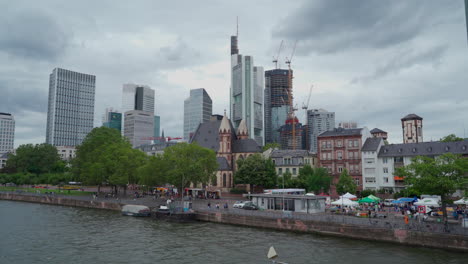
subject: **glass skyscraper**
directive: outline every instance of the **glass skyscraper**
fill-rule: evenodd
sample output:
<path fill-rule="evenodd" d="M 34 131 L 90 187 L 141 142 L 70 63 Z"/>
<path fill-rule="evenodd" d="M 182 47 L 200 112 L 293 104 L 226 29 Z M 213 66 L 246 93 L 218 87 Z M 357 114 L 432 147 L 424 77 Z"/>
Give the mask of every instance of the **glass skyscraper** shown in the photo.
<path fill-rule="evenodd" d="M 204 88 L 190 90 L 190 96 L 184 102 L 184 139 L 185 140 L 189 141 L 192 135 L 195 131 L 200 123 L 204 122 L 209 121 L 212 114 L 212 100 Z"/>
<path fill-rule="evenodd" d="M 46 135 L 46 143 L 58 146 L 73 146 L 80 145 L 86 136 L 93 128 L 94 116 L 95 89 L 96 77 L 93 75 L 81 73 L 59 68 L 55 68 L 50 75 L 49 88 L 48 109 Z"/>
<path fill-rule="evenodd" d="M 11 114 L 7 113 L 0 113 L 0 154 L 5 153 L 12 151 L 13 151 L 14 147 L 15 124 L 15 122 L 14 118 Z"/>
<path fill-rule="evenodd" d="M 308 138 L 308 141 L 310 145 L 310 151 L 316 154 L 318 149 L 317 136 L 326 131 L 330 131 L 334 130 L 335 126 L 335 112 L 329 112 L 323 109 L 312 109 L 307 111 Z"/>
<path fill-rule="evenodd" d="M 116 129 L 121 132 L 122 128 L 122 114 L 118 112 L 111 109 L 106 109 L 105 115 L 103 121 L 103 126 L 105 127 L 112 128 Z"/>

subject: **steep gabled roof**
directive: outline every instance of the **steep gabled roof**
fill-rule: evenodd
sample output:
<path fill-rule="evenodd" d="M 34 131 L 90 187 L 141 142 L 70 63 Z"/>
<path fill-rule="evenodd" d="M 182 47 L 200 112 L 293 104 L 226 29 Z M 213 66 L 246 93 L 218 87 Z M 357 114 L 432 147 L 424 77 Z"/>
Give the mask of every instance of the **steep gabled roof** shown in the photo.
<path fill-rule="evenodd" d="M 232 146 L 232 152 L 235 153 L 246 153 L 261 152 L 261 148 L 258 144 L 254 139 L 248 138 L 249 139 L 235 140 L 233 141 Z"/>
<path fill-rule="evenodd" d="M 217 157 L 218 166 L 218 170 L 227 170 L 225 171 L 231 170 L 231 168 L 225 157 Z"/>
<path fill-rule="evenodd" d="M 362 151 L 377 151 L 380 144 L 383 139 L 381 138 L 367 138 L 361 150 Z"/>
<path fill-rule="evenodd" d="M 203 123 L 198 126 L 189 142 L 190 144 L 195 142 L 201 146 L 207 148 L 211 149 L 216 152 L 219 150 L 219 131 L 222 121 L 223 120 L 211 120 Z M 235 136 L 234 130 L 231 123 L 229 122 L 231 133 L 231 137 L 233 140 L 237 139 L 236 134 Z"/>

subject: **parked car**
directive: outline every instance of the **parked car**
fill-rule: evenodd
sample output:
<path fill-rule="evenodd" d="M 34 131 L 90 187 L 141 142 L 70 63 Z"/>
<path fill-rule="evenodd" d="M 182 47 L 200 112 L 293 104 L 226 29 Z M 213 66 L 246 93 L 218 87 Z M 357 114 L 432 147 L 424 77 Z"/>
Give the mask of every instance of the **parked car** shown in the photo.
<path fill-rule="evenodd" d="M 233 208 L 237 208 L 242 209 L 244 207 L 245 203 L 250 202 L 248 201 L 236 201 L 233 206 Z"/>
<path fill-rule="evenodd" d="M 392 203 L 392 202 L 396 199 L 385 199 L 384 202 L 384 206 L 390 207 L 395 205 Z"/>
<path fill-rule="evenodd" d="M 249 210 L 258 210 L 259 208 L 258 206 L 251 202 L 246 203 L 244 204 L 242 209 Z"/>

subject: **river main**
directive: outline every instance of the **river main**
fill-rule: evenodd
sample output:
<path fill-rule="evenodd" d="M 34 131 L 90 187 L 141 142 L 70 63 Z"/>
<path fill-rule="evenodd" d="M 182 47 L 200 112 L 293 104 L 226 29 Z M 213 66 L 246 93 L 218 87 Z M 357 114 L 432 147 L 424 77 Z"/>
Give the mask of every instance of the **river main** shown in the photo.
<path fill-rule="evenodd" d="M 183 263 L 270 263 L 265 255 L 272 244 L 280 256 L 278 260 L 290 263 L 357 263 L 361 264 L 406 263 L 416 264 L 441 263 L 467 263 L 468 255 L 464 253 L 457 253 L 434 249 L 418 248 L 389 244 L 294 233 L 199 222 L 193 223 L 179 223 L 161 222 L 146 218 L 123 217 L 118 212 L 7 201 L 0 201 L 0 263 Z"/>

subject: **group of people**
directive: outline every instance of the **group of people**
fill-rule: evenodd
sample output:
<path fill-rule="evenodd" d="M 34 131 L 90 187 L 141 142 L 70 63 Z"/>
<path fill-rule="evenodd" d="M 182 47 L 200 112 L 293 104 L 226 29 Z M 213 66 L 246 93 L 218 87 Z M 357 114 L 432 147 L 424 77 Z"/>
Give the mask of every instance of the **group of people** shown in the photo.
<path fill-rule="evenodd" d="M 220 205 L 221 204 L 217 203 L 215 204 L 215 208 L 219 210 L 220 209 Z M 223 206 L 226 211 L 228 208 L 228 204 L 227 202 L 223 204 L 225 205 Z M 208 202 L 207 205 L 208 209 L 211 209 L 211 202 Z"/>

